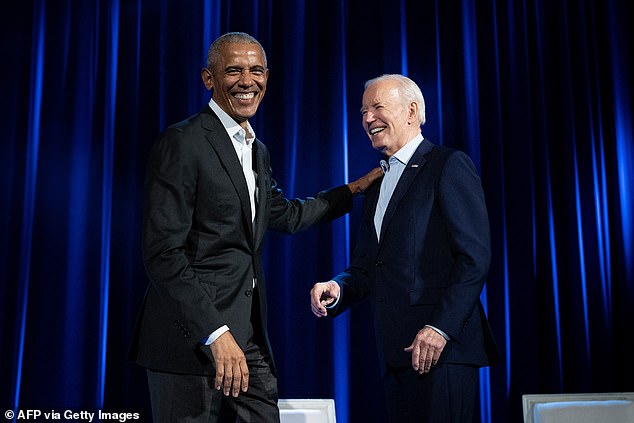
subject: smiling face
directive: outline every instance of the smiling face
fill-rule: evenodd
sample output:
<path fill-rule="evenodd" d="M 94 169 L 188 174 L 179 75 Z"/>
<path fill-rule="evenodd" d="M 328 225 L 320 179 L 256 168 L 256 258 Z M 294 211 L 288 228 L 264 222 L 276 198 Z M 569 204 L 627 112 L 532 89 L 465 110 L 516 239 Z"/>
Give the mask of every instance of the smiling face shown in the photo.
<path fill-rule="evenodd" d="M 262 52 L 259 45 L 251 43 L 228 43 L 221 47 L 219 56 L 212 69 L 202 69 L 202 78 L 206 88 L 213 91 L 212 98 L 219 106 L 246 130 L 246 120 L 254 116 L 265 93 L 268 76 L 268 72 Z"/>
<path fill-rule="evenodd" d="M 380 80 L 367 87 L 363 95 L 361 112 L 363 127 L 371 141 L 374 148 L 390 157 L 421 132 L 417 116 L 418 106 L 415 102 L 404 99 L 399 86 L 399 81 L 391 80 Z"/>

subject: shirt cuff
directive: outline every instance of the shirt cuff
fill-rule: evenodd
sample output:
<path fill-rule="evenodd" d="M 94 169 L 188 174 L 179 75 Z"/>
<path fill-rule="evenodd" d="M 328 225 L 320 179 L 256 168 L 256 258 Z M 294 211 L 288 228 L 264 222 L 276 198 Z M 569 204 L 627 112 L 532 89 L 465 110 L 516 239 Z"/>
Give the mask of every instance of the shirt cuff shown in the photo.
<path fill-rule="evenodd" d="M 228 331 L 229 331 L 228 325 L 224 325 L 219 328 L 210 334 L 203 343 L 205 345 L 210 345 L 223 334 Z"/>
<path fill-rule="evenodd" d="M 425 325 L 425 327 L 428 327 L 432 329 L 438 333 L 445 338 L 445 340 L 449 341 L 450 339 L 448 335 L 441 330 L 433 326 L 429 325 Z"/>

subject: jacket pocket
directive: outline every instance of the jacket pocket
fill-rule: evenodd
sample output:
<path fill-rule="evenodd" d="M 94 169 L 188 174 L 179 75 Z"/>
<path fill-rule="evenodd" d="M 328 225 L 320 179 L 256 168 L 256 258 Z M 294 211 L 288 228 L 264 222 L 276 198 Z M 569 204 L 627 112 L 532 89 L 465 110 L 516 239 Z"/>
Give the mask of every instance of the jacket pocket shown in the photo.
<path fill-rule="evenodd" d="M 203 289 L 211 299 L 212 301 L 216 299 L 217 292 L 217 288 L 213 281 L 211 280 L 205 279 L 201 279 L 200 281 Z"/>
<path fill-rule="evenodd" d="M 409 291 L 409 305 L 434 305 L 439 303 L 442 296 L 447 288 L 441 287 L 424 287 L 422 288 L 413 289 Z"/>

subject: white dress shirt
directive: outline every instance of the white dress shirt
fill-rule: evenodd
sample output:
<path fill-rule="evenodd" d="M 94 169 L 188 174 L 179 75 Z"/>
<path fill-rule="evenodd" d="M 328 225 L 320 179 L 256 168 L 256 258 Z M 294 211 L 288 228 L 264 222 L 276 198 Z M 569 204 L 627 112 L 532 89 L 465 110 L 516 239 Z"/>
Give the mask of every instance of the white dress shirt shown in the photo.
<path fill-rule="evenodd" d="M 257 192 L 257 174 L 253 169 L 252 163 L 253 153 L 253 143 L 255 139 L 255 132 L 247 120 L 247 131 L 243 128 L 224 111 L 217 104 L 213 99 L 210 99 L 209 106 L 219 118 L 231 140 L 239 160 L 242 166 L 243 172 L 246 180 L 250 198 L 252 223 L 255 219 Z M 204 340 L 204 344 L 209 345 L 215 341 L 218 337 L 229 330 L 228 325 L 224 325 L 214 331 Z M 252 285 L 255 286 L 255 278 Z"/>

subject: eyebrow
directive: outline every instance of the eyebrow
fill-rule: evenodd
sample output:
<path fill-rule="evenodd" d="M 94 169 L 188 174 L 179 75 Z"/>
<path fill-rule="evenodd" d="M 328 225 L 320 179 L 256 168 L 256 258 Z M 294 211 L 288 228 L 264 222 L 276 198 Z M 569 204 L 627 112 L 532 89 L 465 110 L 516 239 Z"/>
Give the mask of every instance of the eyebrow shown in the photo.
<path fill-rule="evenodd" d="M 381 101 L 377 101 L 368 106 L 363 106 L 360 108 L 360 112 L 362 112 L 369 107 L 377 107 L 375 106 L 379 105 L 383 103 Z"/>
<path fill-rule="evenodd" d="M 228 70 L 241 70 L 245 69 L 254 70 L 256 69 L 261 70 L 266 70 L 266 68 L 262 65 L 258 65 L 260 64 L 249 67 L 244 67 L 236 65 L 232 65 L 225 67 L 225 71 Z"/>

